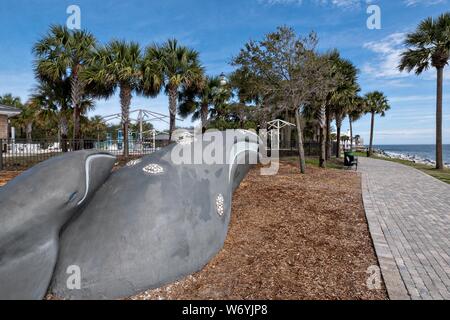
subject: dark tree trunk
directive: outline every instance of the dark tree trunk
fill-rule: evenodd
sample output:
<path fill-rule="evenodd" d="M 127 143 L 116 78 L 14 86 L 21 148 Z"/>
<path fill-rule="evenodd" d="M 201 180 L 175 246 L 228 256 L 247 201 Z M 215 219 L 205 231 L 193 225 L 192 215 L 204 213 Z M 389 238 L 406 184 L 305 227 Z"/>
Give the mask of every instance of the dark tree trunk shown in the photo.
<path fill-rule="evenodd" d="M 260 121 L 260 128 L 264 130 L 266 130 L 268 129 L 267 120 L 267 110 L 264 105 L 263 108 Z"/>
<path fill-rule="evenodd" d="M 327 150 L 326 141 L 326 129 L 325 127 L 320 129 L 321 134 L 320 135 L 320 148 L 321 152 L 320 155 L 320 159 L 319 163 L 321 168 L 326 168 L 326 148 Z"/>
<path fill-rule="evenodd" d="M 349 115 L 349 119 L 350 135 L 350 148 L 351 150 L 349 151 L 353 151 L 353 132 L 352 123 L 352 119 Z"/>
<path fill-rule="evenodd" d="M 169 137 L 169 141 L 172 142 L 173 134 L 174 130 L 175 132 L 176 122 L 177 102 L 178 96 L 178 92 L 177 88 L 173 87 L 169 89 L 169 93 L 168 91 L 169 97 L 169 104 L 170 122 Z"/>
<path fill-rule="evenodd" d="M 28 144 L 32 143 L 32 122 L 28 122 L 26 125 L 26 139 Z"/>
<path fill-rule="evenodd" d="M 442 109 L 443 101 L 443 74 L 444 68 L 437 68 L 437 92 L 436 115 L 436 169 L 440 170 L 444 169 L 443 157 L 442 142 L 442 119 L 443 113 Z"/>
<path fill-rule="evenodd" d="M 331 131 L 331 117 L 330 108 L 328 105 L 326 108 L 326 157 L 325 155 L 326 160 L 329 160 L 331 158 L 332 150 Z"/>
<path fill-rule="evenodd" d="M 295 114 L 297 128 L 298 138 L 298 142 L 299 160 L 300 170 L 302 174 L 306 174 L 306 166 L 304 149 L 303 140 L 303 134 L 301 121 L 301 117 L 299 111 L 296 111 Z"/>
<path fill-rule="evenodd" d="M 124 147 L 123 156 L 128 159 L 129 155 L 129 117 L 131 101 L 132 98 L 131 89 L 128 85 L 122 84 L 120 88 L 120 97 L 122 116 L 122 122 L 124 143 Z"/>
<path fill-rule="evenodd" d="M 208 104 L 205 103 L 201 105 L 201 117 L 202 129 L 202 133 L 205 133 L 207 129 L 208 113 Z"/>
<path fill-rule="evenodd" d="M 336 113 L 336 120 L 337 138 L 337 143 L 336 154 L 336 158 L 340 158 L 341 154 L 340 150 L 341 146 L 341 133 L 342 119 L 340 114 Z"/>
<path fill-rule="evenodd" d="M 370 142 L 368 155 L 369 157 L 372 156 L 373 152 L 373 143 L 374 129 L 375 113 L 373 110 L 371 113 L 371 123 L 370 138 Z"/>

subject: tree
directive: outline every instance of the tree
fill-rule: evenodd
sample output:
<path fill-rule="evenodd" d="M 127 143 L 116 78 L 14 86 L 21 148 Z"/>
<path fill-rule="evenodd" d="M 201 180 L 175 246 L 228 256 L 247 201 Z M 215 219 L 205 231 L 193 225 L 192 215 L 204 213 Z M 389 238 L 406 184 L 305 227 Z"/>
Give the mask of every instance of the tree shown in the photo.
<path fill-rule="evenodd" d="M 312 95 L 311 103 L 303 108 L 303 118 L 310 120 L 314 120 L 312 123 L 314 129 L 318 128 L 320 149 L 319 166 L 322 168 L 326 168 L 327 156 L 327 132 L 329 124 L 327 122 L 327 106 L 329 101 L 329 97 L 336 89 L 339 83 L 340 74 L 336 70 L 335 66 L 328 53 L 324 55 L 317 55 L 311 58 L 315 60 L 311 65 L 316 65 L 315 71 L 311 75 L 319 82 Z"/>
<path fill-rule="evenodd" d="M 204 71 L 200 64 L 198 52 L 185 46 L 181 46 L 176 39 L 171 39 L 162 45 L 153 45 L 147 48 L 144 62 L 145 68 L 155 70 L 150 77 L 146 77 L 149 85 L 157 84 L 164 88 L 169 98 L 170 127 L 169 136 L 170 142 L 172 139 L 172 134 L 176 127 L 176 117 L 180 92 L 188 89 L 192 87 L 198 87 L 203 78 Z"/>
<path fill-rule="evenodd" d="M 268 116 L 271 112 L 269 105 L 270 95 L 265 94 L 263 90 L 264 85 L 259 76 L 248 69 L 248 66 L 243 65 L 239 65 L 239 68 L 232 73 L 229 77 L 229 82 L 228 86 L 230 91 L 227 92 L 233 97 L 237 97 L 239 102 L 237 103 L 236 108 L 240 110 L 241 116 L 244 109 L 245 111 L 245 117 L 249 119 L 251 118 L 251 126 L 258 122 L 259 129 L 267 129 Z"/>
<path fill-rule="evenodd" d="M 206 131 L 208 123 L 208 116 L 210 111 L 210 107 L 214 105 L 220 96 L 221 85 L 219 77 L 214 77 L 206 76 L 197 88 L 191 87 L 184 91 L 180 95 L 180 100 L 179 113 L 184 118 L 191 114 L 192 114 L 192 120 L 195 121 L 199 119 L 201 120 L 202 130 L 203 134 Z"/>
<path fill-rule="evenodd" d="M 81 138 L 80 133 L 80 116 L 82 112 L 82 107 L 81 105 L 83 98 L 87 94 L 85 83 L 81 80 L 80 76 L 84 70 L 86 63 L 91 57 L 96 45 L 96 40 L 94 36 L 88 32 L 83 30 L 70 30 L 65 26 L 58 26 L 56 25 L 51 27 L 49 33 L 34 45 L 33 50 L 37 57 L 35 64 L 35 73 L 37 78 L 42 81 L 59 84 L 67 79 L 70 81 L 70 98 L 73 111 L 73 138 L 76 142 Z M 75 143 L 75 149 L 78 149 L 78 143 Z"/>
<path fill-rule="evenodd" d="M 371 114 L 371 124 L 370 139 L 370 143 L 368 155 L 372 157 L 373 149 L 374 124 L 375 119 L 375 115 L 378 114 L 384 117 L 386 112 L 390 109 L 390 106 L 388 100 L 382 92 L 378 91 L 373 91 L 365 95 L 366 104 L 367 108 L 367 112 Z"/>
<path fill-rule="evenodd" d="M 315 101 L 315 94 L 319 94 L 322 87 L 320 83 L 323 79 L 315 50 L 317 45 L 317 36 L 312 32 L 305 38 L 298 37 L 292 28 L 280 27 L 275 32 L 267 34 L 263 40 L 258 42 L 251 41 L 246 44 L 245 48 L 241 50 L 239 55 L 233 59 L 232 64 L 252 74 L 252 78 L 256 79 L 258 83 L 258 91 L 262 94 L 265 105 L 271 105 L 271 113 L 279 113 L 287 110 L 295 114 L 298 137 L 299 160 L 301 173 L 306 173 L 306 166 L 303 142 L 302 111 L 304 107 Z"/>
<path fill-rule="evenodd" d="M 158 87 L 151 89 L 147 85 L 144 89 L 143 61 L 139 44 L 132 42 L 113 40 L 104 47 L 98 48 L 83 76 L 84 81 L 94 89 L 92 89 L 97 96 L 110 97 L 118 90 L 120 99 L 122 120 L 122 127 L 124 138 L 124 148 L 123 154 L 126 159 L 129 155 L 129 131 L 130 119 L 129 119 L 131 100 L 134 92 L 152 96 L 156 95 L 159 90 Z M 150 69 L 146 72 L 150 73 Z"/>
<path fill-rule="evenodd" d="M 409 72 L 414 71 L 418 76 L 431 67 L 437 68 L 437 88 L 436 111 L 436 168 L 440 170 L 444 168 L 442 145 L 442 128 L 443 80 L 444 68 L 448 63 L 450 56 L 450 12 L 441 15 L 436 20 L 430 17 L 422 21 L 414 32 L 408 34 L 405 41 L 405 45 L 409 48 L 402 53 L 399 67 L 400 71 L 405 70 Z"/>

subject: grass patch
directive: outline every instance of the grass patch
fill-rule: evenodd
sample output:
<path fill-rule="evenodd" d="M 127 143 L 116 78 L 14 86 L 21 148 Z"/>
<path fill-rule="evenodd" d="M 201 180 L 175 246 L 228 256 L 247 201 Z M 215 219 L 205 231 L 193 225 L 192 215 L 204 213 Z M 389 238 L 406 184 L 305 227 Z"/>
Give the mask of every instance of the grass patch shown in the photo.
<path fill-rule="evenodd" d="M 344 159 L 338 159 L 334 157 L 331 158 L 331 159 L 327 161 L 327 168 L 332 169 L 342 170 L 345 169 L 344 163 Z M 309 166 L 315 167 L 319 167 L 319 158 L 311 157 L 307 157 L 306 160 L 306 165 Z M 298 157 L 284 157 L 280 160 L 298 164 L 298 161 L 299 163 Z"/>
<path fill-rule="evenodd" d="M 412 167 L 425 173 L 431 176 L 448 184 L 450 184 L 450 169 L 447 168 L 443 170 L 438 170 L 431 166 L 423 164 L 418 164 L 411 161 L 399 159 L 381 157 L 373 154 L 372 158 L 382 160 L 398 163 Z M 358 154 L 358 156 L 363 157 L 367 157 L 366 153 L 360 153 L 362 154 Z"/>

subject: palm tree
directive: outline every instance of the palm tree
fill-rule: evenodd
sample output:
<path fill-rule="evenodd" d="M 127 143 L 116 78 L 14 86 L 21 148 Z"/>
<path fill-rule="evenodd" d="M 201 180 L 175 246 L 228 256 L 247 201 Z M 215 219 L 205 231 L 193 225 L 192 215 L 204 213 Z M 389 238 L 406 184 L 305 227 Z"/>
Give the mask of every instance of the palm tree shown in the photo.
<path fill-rule="evenodd" d="M 219 77 L 214 77 L 206 76 L 198 88 L 193 88 L 183 91 L 180 95 L 180 101 L 179 112 L 181 116 L 185 118 L 190 114 L 192 114 L 192 120 L 195 121 L 199 119 L 201 120 L 203 134 L 206 131 L 208 123 L 208 116 L 210 111 L 210 107 L 218 100 L 221 83 Z"/>
<path fill-rule="evenodd" d="M 39 80 L 52 83 L 64 81 L 69 78 L 71 91 L 70 96 L 73 112 L 73 138 L 76 142 L 81 138 L 80 133 L 80 116 L 82 112 L 81 105 L 86 87 L 80 76 L 84 70 L 86 63 L 91 57 L 96 45 L 96 40 L 94 36 L 88 32 L 83 30 L 70 30 L 65 26 L 60 26 L 56 25 L 51 27 L 50 32 L 43 38 L 35 44 L 33 50 L 37 57 L 35 64 L 35 72 L 36 76 Z M 78 142 L 74 147 L 78 150 Z"/>
<path fill-rule="evenodd" d="M 51 82 L 43 80 L 40 81 L 32 94 L 30 98 L 31 103 L 39 109 L 39 117 L 53 120 L 54 116 L 56 115 L 58 119 L 59 135 L 59 139 L 63 153 L 68 151 L 69 127 L 69 120 L 72 113 L 70 106 L 70 79 L 64 79 L 66 80 L 61 79 Z"/>
<path fill-rule="evenodd" d="M 21 108 L 22 106 L 21 98 L 19 97 L 15 97 L 11 94 L 10 93 L 0 96 L 0 104 L 2 104 L 8 106 L 17 108 Z"/>
<path fill-rule="evenodd" d="M 349 122 L 350 134 L 350 145 L 352 149 L 353 147 L 353 123 L 360 119 L 364 114 L 366 110 L 366 106 L 365 99 L 359 96 L 356 96 L 352 99 L 351 104 L 348 113 Z"/>
<path fill-rule="evenodd" d="M 6 94 L 0 97 L 0 104 L 9 106 L 14 107 L 21 110 L 20 114 L 12 119 L 12 126 L 23 129 L 24 128 L 26 132 L 26 137 L 28 142 L 31 142 L 31 134 L 33 119 L 32 109 L 26 104 L 23 104 L 20 97 L 15 97 L 11 94 Z"/>
<path fill-rule="evenodd" d="M 97 115 L 93 117 L 92 116 L 89 120 L 88 118 L 87 121 L 85 129 L 88 133 L 90 137 L 96 137 L 97 141 L 100 141 L 100 138 L 105 136 L 107 132 L 107 126 L 105 122 L 101 116 Z"/>
<path fill-rule="evenodd" d="M 27 143 L 31 143 L 32 141 L 32 137 L 33 125 L 35 121 L 37 115 L 38 109 L 32 102 L 33 101 L 28 101 L 28 102 L 20 107 L 21 111 L 20 115 L 15 118 L 14 122 L 20 126 L 20 127 L 25 129 Z"/>
<path fill-rule="evenodd" d="M 390 109 L 390 106 L 388 100 L 382 92 L 378 91 L 373 91 L 365 95 L 366 107 L 366 112 L 371 113 L 371 120 L 370 143 L 368 156 L 372 156 L 373 150 L 373 139 L 374 127 L 375 115 L 378 114 L 384 117 L 386 112 Z"/>
<path fill-rule="evenodd" d="M 338 83 L 335 89 L 329 94 L 327 103 L 330 110 L 328 112 L 328 116 L 332 113 L 335 119 L 337 132 L 337 140 L 336 157 L 340 158 L 341 129 L 343 121 L 346 117 L 352 103 L 360 89 L 360 88 L 357 82 L 358 69 L 354 66 L 352 62 L 341 57 L 337 50 L 334 50 L 329 53 L 329 59 L 332 61 L 336 79 Z M 326 110 L 325 111 L 326 116 Z"/>
<path fill-rule="evenodd" d="M 143 93 L 143 81 L 142 58 L 139 44 L 132 42 L 114 40 L 104 47 L 98 49 L 89 64 L 89 66 L 83 74 L 84 81 L 90 86 L 97 96 L 110 97 L 115 94 L 117 90 L 119 90 L 122 118 L 122 126 L 124 137 L 124 149 L 123 153 L 124 157 L 129 157 L 129 143 L 128 139 L 129 133 L 129 118 L 131 101 L 134 92 L 139 93 Z"/>
<path fill-rule="evenodd" d="M 161 84 L 165 89 L 165 91 L 169 98 L 170 128 L 169 135 L 169 139 L 172 140 L 172 135 L 176 125 L 177 104 L 179 99 L 180 91 L 187 90 L 188 88 L 195 87 L 202 82 L 204 70 L 200 65 L 198 52 L 187 47 L 179 45 L 178 40 L 171 39 L 161 46 L 157 45 L 153 45 L 147 48 L 144 65 L 148 68 L 149 65 L 151 70 L 156 68 L 157 72 L 152 72 L 150 84 Z M 158 73 L 161 77 L 157 80 Z"/>
<path fill-rule="evenodd" d="M 450 12 L 440 15 L 436 20 L 430 17 L 422 21 L 414 32 L 407 35 L 405 44 L 408 48 L 401 56 L 401 61 L 399 68 L 401 71 L 406 70 L 410 73 L 413 69 L 418 76 L 431 66 L 437 69 L 437 91 L 436 114 L 436 168 L 440 170 L 444 168 L 442 145 L 442 125 L 443 81 L 444 68 L 448 63 L 450 56 Z"/>

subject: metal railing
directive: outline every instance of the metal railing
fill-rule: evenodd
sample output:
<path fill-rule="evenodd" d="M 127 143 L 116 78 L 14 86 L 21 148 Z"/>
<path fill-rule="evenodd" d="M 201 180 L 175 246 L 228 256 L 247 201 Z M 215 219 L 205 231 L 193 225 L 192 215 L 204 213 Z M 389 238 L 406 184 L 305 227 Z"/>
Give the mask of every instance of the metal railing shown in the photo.
<path fill-rule="evenodd" d="M 101 151 L 107 152 L 120 157 L 124 154 L 124 142 L 121 140 L 96 140 L 90 139 L 58 141 L 56 140 L 37 140 L 29 141 L 16 139 L 10 140 L 0 139 L 1 152 L 0 153 L 0 170 L 16 171 L 17 170 L 24 170 L 33 166 L 52 157 L 58 156 L 68 152 L 79 150 L 86 150 L 95 149 Z M 129 156 L 133 157 L 147 155 L 167 145 L 166 141 L 129 140 Z"/>

